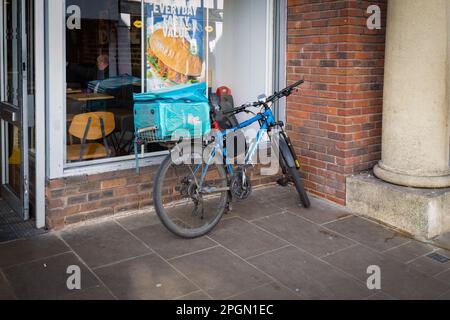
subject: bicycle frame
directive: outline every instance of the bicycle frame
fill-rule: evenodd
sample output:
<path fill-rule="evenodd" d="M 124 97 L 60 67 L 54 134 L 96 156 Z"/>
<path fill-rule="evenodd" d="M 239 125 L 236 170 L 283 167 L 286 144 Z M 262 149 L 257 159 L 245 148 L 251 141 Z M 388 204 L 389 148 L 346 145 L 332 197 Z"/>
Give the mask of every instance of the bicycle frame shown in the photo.
<path fill-rule="evenodd" d="M 250 119 L 245 121 L 237 126 L 227 130 L 216 132 L 215 139 L 216 143 L 211 153 L 211 155 L 203 170 L 200 182 L 201 186 L 203 183 L 209 167 L 213 161 L 215 157 L 216 153 L 219 148 L 222 149 L 223 155 L 224 156 L 228 172 L 232 176 L 234 176 L 234 172 L 230 161 L 228 157 L 226 147 L 224 147 L 224 138 L 228 135 L 236 132 L 241 129 L 248 127 L 257 122 L 262 122 L 261 127 L 258 131 L 255 142 L 251 145 L 245 157 L 245 165 L 248 165 L 255 154 L 257 150 L 263 136 L 271 126 L 272 128 L 275 124 L 275 119 L 271 109 L 267 106 L 265 106 L 265 111 L 262 113 L 257 114 L 257 115 Z M 195 170 L 194 174 L 200 170 L 201 165 Z"/>

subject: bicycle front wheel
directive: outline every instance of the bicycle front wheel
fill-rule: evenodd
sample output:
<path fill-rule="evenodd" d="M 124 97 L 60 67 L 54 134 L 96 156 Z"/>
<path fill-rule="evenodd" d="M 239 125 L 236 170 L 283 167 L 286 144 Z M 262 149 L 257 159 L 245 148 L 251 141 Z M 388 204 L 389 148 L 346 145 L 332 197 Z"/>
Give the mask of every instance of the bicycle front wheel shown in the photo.
<path fill-rule="evenodd" d="M 201 155 L 193 153 L 183 157 L 182 162 L 177 155 L 176 158 L 173 151 L 163 162 L 155 178 L 153 198 L 156 212 L 164 226 L 175 235 L 184 238 L 194 238 L 203 236 L 210 232 L 219 222 L 228 204 L 227 177 L 224 165 L 213 164 L 207 167 L 201 160 Z"/>

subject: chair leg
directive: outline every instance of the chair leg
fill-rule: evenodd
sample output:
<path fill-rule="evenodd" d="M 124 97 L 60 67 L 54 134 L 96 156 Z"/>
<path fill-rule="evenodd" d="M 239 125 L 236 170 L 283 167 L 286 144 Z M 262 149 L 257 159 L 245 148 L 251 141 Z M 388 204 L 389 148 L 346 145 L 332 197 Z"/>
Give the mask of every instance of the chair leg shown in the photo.
<path fill-rule="evenodd" d="M 106 139 L 109 139 L 113 149 L 114 149 L 114 150 L 117 156 L 118 150 L 118 146 L 116 137 L 115 133 L 113 133 Z"/>
<path fill-rule="evenodd" d="M 100 118 L 100 123 L 101 129 L 104 145 L 106 149 L 107 153 L 107 156 L 110 157 L 111 155 L 109 147 L 106 136 L 105 130 L 104 121 L 103 117 Z"/>
<path fill-rule="evenodd" d="M 92 122 L 92 118 L 90 116 L 89 118 L 86 127 L 85 131 L 81 145 L 80 152 L 80 161 L 83 161 L 84 154 L 86 143 L 87 138 L 90 128 Z"/>
<path fill-rule="evenodd" d="M 137 147 L 133 144 L 133 140 L 134 142 L 136 139 L 136 134 L 133 133 L 132 139 L 130 141 L 128 147 L 128 154 L 130 154 L 133 147 L 134 147 L 135 150 L 136 148 Z"/>

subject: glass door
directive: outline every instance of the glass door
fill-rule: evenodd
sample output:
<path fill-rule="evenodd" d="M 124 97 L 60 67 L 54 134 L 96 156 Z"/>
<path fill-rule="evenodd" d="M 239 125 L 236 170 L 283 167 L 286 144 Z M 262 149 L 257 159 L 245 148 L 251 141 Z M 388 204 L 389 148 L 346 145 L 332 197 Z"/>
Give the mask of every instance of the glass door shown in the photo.
<path fill-rule="evenodd" d="M 1 171 L 2 175 L 1 196 L 11 207 L 15 211 L 22 216 L 24 220 L 29 219 L 29 176 L 28 141 L 29 137 L 28 128 L 28 71 L 26 24 L 27 0 L 2 0 L 0 19 L 1 38 L 0 42 L 1 70 L 0 125 L 1 141 Z"/>

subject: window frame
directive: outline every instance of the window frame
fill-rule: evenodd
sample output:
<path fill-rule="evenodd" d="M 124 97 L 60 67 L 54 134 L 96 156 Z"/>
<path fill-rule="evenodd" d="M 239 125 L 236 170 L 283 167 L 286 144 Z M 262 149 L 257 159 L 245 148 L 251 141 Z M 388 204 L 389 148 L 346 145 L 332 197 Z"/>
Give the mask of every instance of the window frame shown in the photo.
<path fill-rule="evenodd" d="M 67 163 L 66 154 L 66 79 L 66 0 L 48 0 L 46 8 L 46 69 L 47 97 L 46 110 L 47 138 L 46 159 L 47 175 L 48 179 L 55 179 L 66 177 L 101 173 L 120 170 L 135 169 L 136 163 L 133 155 L 121 157 L 75 163 Z M 271 0 L 267 0 L 268 18 L 271 14 L 272 23 L 267 26 L 269 31 L 274 30 L 274 36 L 270 36 L 268 40 L 273 43 L 270 55 L 272 60 L 271 67 L 267 72 L 271 73 L 272 83 L 266 83 L 266 89 L 278 89 L 284 86 L 286 82 L 285 78 L 286 28 L 287 4 L 286 0 L 274 0 L 270 6 Z M 140 166 L 152 166 L 160 164 L 168 152 L 158 152 L 154 153 L 146 153 L 144 157 L 140 159 Z M 281 102 L 275 107 L 279 120 L 285 120 L 285 102 Z"/>

